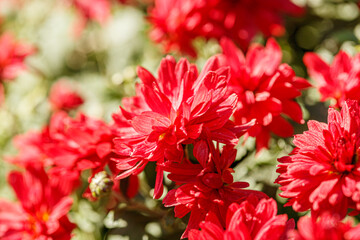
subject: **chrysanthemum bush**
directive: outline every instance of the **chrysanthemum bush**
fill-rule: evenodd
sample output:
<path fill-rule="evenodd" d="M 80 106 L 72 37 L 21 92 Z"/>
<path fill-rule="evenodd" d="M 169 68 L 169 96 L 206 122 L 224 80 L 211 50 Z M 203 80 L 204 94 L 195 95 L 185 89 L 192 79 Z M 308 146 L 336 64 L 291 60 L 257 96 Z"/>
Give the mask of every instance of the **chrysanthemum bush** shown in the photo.
<path fill-rule="evenodd" d="M 3 149 L 3 182 L 7 183 L 0 191 L 0 238 L 9 240 L 26 239 L 48 240 L 129 238 L 134 239 L 163 239 L 266 240 L 333 239 L 360 240 L 358 221 L 360 206 L 360 54 L 348 41 L 359 37 L 359 10 L 356 3 L 322 3 L 338 9 L 340 16 L 327 17 L 335 29 L 321 28 L 317 33 L 315 27 L 324 16 L 316 4 L 298 5 L 289 0 L 265 1 L 260 0 L 246 1 L 158 0 L 152 1 L 66 0 L 49 3 L 16 0 L 7 2 L 7 11 L 1 12 L 0 63 L 0 116 L 4 117 L 1 145 Z M 355 29 L 343 46 L 344 50 L 338 50 L 337 25 Z M 55 43 L 53 25 L 61 22 L 69 23 L 62 27 L 66 37 Z M 27 15 L 33 11 L 39 11 L 39 6 L 48 8 L 41 18 Z M 308 38 L 308 33 L 319 35 L 317 42 Z M 47 55 L 53 49 L 48 46 L 56 46 L 60 49 Z M 331 52 L 334 57 L 329 61 L 324 60 Z M 37 20 L 24 25 L 26 18 Z M 341 18 L 341 9 L 345 9 L 345 17 Z"/>

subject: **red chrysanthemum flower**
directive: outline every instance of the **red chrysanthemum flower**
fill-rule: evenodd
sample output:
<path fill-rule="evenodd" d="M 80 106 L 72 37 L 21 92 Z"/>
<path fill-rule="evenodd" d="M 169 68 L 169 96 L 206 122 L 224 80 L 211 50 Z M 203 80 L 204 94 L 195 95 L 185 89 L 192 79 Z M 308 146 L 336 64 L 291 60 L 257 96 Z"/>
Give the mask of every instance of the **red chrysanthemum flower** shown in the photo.
<path fill-rule="evenodd" d="M 52 117 L 49 126 L 45 127 L 41 132 L 30 132 L 16 137 L 14 141 L 16 146 L 20 151 L 18 155 L 7 160 L 13 163 L 25 167 L 33 165 L 40 165 L 49 168 L 50 175 L 68 172 L 74 174 L 74 184 L 73 189 L 78 186 L 75 182 L 79 180 L 78 177 L 81 171 L 88 169 L 92 169 L 92 175 L 89 180 L 98 172 L 103 171 L 105 166 L 109 166 L 110 169 L 115 175 L 119 173 L 115 166 L 115 162 L 111 161 L 113 145 L 112 140 L 114 136 L 110 127 L 104 122 L 90 118 L 80 113 L 77 118 L 73 119 L 68 116 L 65 112 L 57 112 Z"/>
<path fill-rule="evenodd" d="M 60 80 L 53 85 L 50 91 L 49 100 L 53 109 L 57 111 L 60 110 L 68 111 L 70 110 L 75 109 L 81 105 L 84 101 L 80 95 L 72 89 L 71 85 L 67 82 L 64 80 Z"/>
<path fill-rule="evenodd" d="M 21 152 L 18 156 L 8 159 L 12 162 L 19 165 L 26 166 L 42 162 L 44 166 L 53 166 L 80 171 L 86 169 L 93 169 L 96 171 L 102 171 L 105 165 L 109 162 L 112 149 L 112 142 L 113 136 L 110 127 L 104 122 L 90 118 L 80 113 L 77 118 L 73 119 L 68 116 L 66 112 L 57 112 L 51 118 L 49 126 L 45 127 L 41 132 L 30 132 L 24 135 L 17 136 L 15 139 L 15 144 Z"/>
<path fill-rule="evenodd" d="M 317 83 L 317 87 L 322 96 L 321 101 L 324 101 L 329 99 L 333 99 L 337 102 L 333 105 L 336 107 L 341 107 L 346 99 L 360 100 L 360 54 L 358 54 L 352 59 L 346 52 L 340 51 L 335 57 L 331 65 L 329 65 L 325 62 L 317 55 L 314 53 L 306 53 L 304 57 L 304 62 L 308 70 L 310 77 Z"/>
<path fill-rule="evenodd" d="M 24 134 L 18 135 L 13 138 L 13 143 L 20 152 L 15 156 L 6 158 L 6 160 L 16 165 L 24 167 L 35 165 L 49 166 L 53 164 L 52 159 L 48 159 L 44 152 L 43 146 L 51 141 L 48 135 L 46 128 L 42 132 L 34 131 L 30 131 Z"/>
<path fill-rule="evenodd" d="M 211 0 L 207 1 L 199 0 L 155 0 L 155 6 L 149 10 L 149 19 L 153 26 L 150 36 L 155 42 L 160 42 L 164 45 L 165 51 L 175 50 L 183 52 L 196 57 L 196 53 L 192 44 L 193 40 L 198 37 L 202 37 L 206 39 L 214 38 L 219 40 L 225 36 L 230 38 L 235 42 L 240 45 L 242 49 L 246 50 L 250 42 L 258 32 L 262 32 L 266 37 L 282 35 L 285 31 L 281 15 L 285 13 L 293 15 L 298 15 L 302 13 L 303 9 L 295 5 L 290 0 L 275 0 L 271 1 L 263 0 L 241 0 L 237 1 L 229 0 Z"/>
<path fill-rule="evenodd" d="M 115 146 L 115 151 L 119 156 L 117 160 L 119 170 L 126 170 L 118 178 L 140 173 L 149 161 L 156 161 L 162 164 L 165 160 L 176 161 L 181 161 L 183 157 L 183 145 L 192 143 L 199 139 L 209 139 L 226 144 L 236 145 L 239 137 L 243 132 L 245 126 L 235 126 L 229 119 L 233 112 L 237 99 L 235 95 L 226 95 L 229 72 L 229 68 L 219 68 L 217 57 L 209 60 L 199 76 L 195 65 L 190 64 L 186 59 L 181 59 L 177 64 L 173 57 L 168 56 L 161 62 L 158 79 L 143 68 L 138 68 L 138 74 L 142 82 L 140 96 L 131 101 L 141 108 L 131 107 L 136 110 L 131 112 L 121 108 L 122 116 L 116 117 L 120 129 L 118 132 L 123 134 L 114 140 Z M 161 197 L 163 175 L 162 171 L 158 171 L 154 197 Z M 119 121 L 127 118 L 127 122 Z"/>
<path fill-rule="evenodd" d="M 60 180 L 52 178 L 49 179 L 45 172 L 42 168 L 32 168 L 27 168 L 25 173 L 15 172 L 11 172 L 8 178 L 9 183 L 13 188 L 21 204 L 7 202 L 9 201 L 0 200 L 0 238 L 4 240 L 42 239 L 55 240 L 61 239 L 65 240 L 71 238 L 71 232 L 76 226 L 68 220 L 67 214 L 70 210 L 72 203 L 72 199 L 63 192 L 61 185 L 66 184 L 67 178 L 65 177 Z"/>
<path fill-rule="evenodd" d="M 167 207 L 175 206 L 175 217 L 181 218 L 190 213 L 189 221 L 185 232 L 183 233 L 182 238 L 186 238 L 190 229 L 199 229 L 199 223 L 205 220 L 218 222 L 221 226 L 225 227 L 225 218 L 227 210 L 231 203 L 244 201 L 251 194 L 255 195 L 259 198 L 264 198 L 268 197 L 264 193 L 256 191 L 243 189 L 250 185 L 245 182 L 234 182 L 232 174 L 235 171 L 229 167 L 234 162 L 236 155 L 236 150 L 231 146 L 224 146 L 220 155 L 219 149 L 215 149 L 212 143 L 206 144 L 205 141 L 199 141 L 194 147 L 194 154 L 200 164 L 182 163 L 168 162 L 162 165 L 163 170 L 170 172 L 168 178 L 178 183 L 185 183 L 176 189 L 170 190 L 162 202 Z"/>
<path fill-rule="evenodd" d="M 71 171 L 76 171 L 80 172 L 84 170 L 90 169 L 92 173 L 89 179 L 89 183 L 95 175 L 97 173 L 104 170 L 107 165 L 111 171 L 116 176 L 119 172 L 116 168 L 116 163 L 110 159 L 115 155 L 112 153 L 113 149 L 113 141 L 114 136 L 110 128 L 107 124 L 100 120 L 93 119 L 82 114 L 80 114 L 74 119 L 70 118 L 65 112 L 58 112 L 53 115 L 48 129 L 49 135 L 51 138 L 51 143 L 44 146 L 45 154 L 53 163 L 53 168 L 67 169 Z M 114 175 L 110 177 L 114 180 Z"/>
<path fill-rule="evenodd" d="M 250 48 L 245 58 L 242 52 L 228 39 L 222 39 L 221 44 L 223 51 L 223 65 L 231 67 L 231 79 L 229 83 L 229 92 L 238 94 L 238 101 L 236 110 L 234 114 L 234 120 L 236 124 L 243 124 L 255 118 L 258 123 L 248 131 L 248 135 L 256 138 L 257 151 L 263 148 L 267 148 L 270 140 L 270 133 L 274 133 L 281 137 L 289 137 L 293 135 L 293 126 L 283 117 L 286 116 L 299 123 L 303 123 L 302 112 L 301 107 L 296 103 L 295 98 L 301 95 L 301 90 L 311 85 L 304 79 L 296 76 L 291 67 L 286 64 L 281 64 L 282 53 L 280 48 L 274 39 L 269 39 L 265 47 L 256 45 Z"/>
<path fill-rule="evenodd" d="M 353 224 L 352 221 L 343 222 L 339 221 L 341 220 L 337 215 L 333 215 L 328 213 L 324 213 L 318 219 L 306 216 L 300 218 L 297 224 L 299 230 L 293 230 L 289 231 L 288 235 L 288 239 L 293 240 L 352 240 L 356 240 L 360 239 L 360 225 L 356 227 L 352 227 Z"/>
<path fill-rule="evenodd" d="M 259 200 L 257 197 L 250 196 L 247 201 L 242 202 L 240 205 L 236 203 L 231 204 L 229 207 L 226 218 L 226 230 L 224 231 L 222 226 L 213 222 L 200 222 L 201 231 L 197 230 L 191 230 L 189 236 L 189 240 L 266 240 L 285 240 L 287 233 L 290 229 L 293 229 L 295 224 L 293 220 L 286 221 L 288 218 L 286 214 L 281 215 L 277 215 L 277 207 L 275 199 L 263 199 Z"/>
<path fill-rule="evenodd" d="M 25 58 L 33 53 L 34 53 L 35 49 L 31 45 L 19 42 L 17 42 L 11 34 L 5 32 L 0 38 L 0 80 L 11 80 L 17 77 L 20 71 L 26 69 L 26 66 L 24 62 Z"/>
<path fill-rule="evenodd" d="M 138 181 L 136 176 L 125 180 L 120 184 L 124 185 L 120 194 L 119 181 L 114 177 L 121 172 L 116 168 L 116 163 L 110 159 L 115 156 L 113 152 L 113 139 L 115 136 L 115 129 L 100 120 L 93 119 L 83 114 L 79 114 L 75 119 L 71 118 L 64 112 L 58 111 L 51 117 L 50 124 L 41 131 L 37 132 L 29 132 L 23 135 L 15 136 L 14 143 L 19 150 L 19 154 L 15 157 L 7 158 L 8 162 L 24 167 L 39 165 L 46 167 L 49 176 L 61 177 L 65 174 L 67 177 L 72 179 L 72 183 L 68 187 L 70 193 L 80 185 L 79 176 L 82 171 L 87 170 L 91 170 L 91 175 L 88 180 L 91 183 L 95 175 L 108 167 L 111 172 L 108 180 L 113 184 L 113 189 L 114 195 L 122 194 L 130 198 L 134 197 L 138 190 Z M 91 200 L 98 199 L 92 195 L 89 188 L 84 193 L 85 197 Z"/>
<path fill-rule="evenodd" d="M 11 80 L 17 77 L 22 70 L 26 69 L 26 66 L 24 62 L 26 57 L 34 53 L 35 49 L 31 45 L 16 41 L 12 35 L 8 33 L 4 33 L 0 38 L 0 103 L 3 102 L 4 96 L 4 91 L 2 81 Z"/>
<path fill-rule="evenodd" d="M 360 109 L 358 101 L 346 101 L 340 113 L 331 107 L 328 113 L 328 124 L 312 121 L 308 122 L 309 130 L 301 134 L 295 136 L 294 141 L 296 147 L 290 156 L 286 156 L 277 160 L 280 162 L 278 171 L 280 175 L 276 181 L 282 186 L 280 196 L 290 199 L 285 206 L 292 206 L 295 211 L 305 211 L 311 209 L 313 215 L 317 216 L 319 214 L 326 211 L 337 214 L 342 218 L 346 215 L 349 209 L 353 209 L 360 210 L 360 163 L 359 159 L 360 149 Z"/>

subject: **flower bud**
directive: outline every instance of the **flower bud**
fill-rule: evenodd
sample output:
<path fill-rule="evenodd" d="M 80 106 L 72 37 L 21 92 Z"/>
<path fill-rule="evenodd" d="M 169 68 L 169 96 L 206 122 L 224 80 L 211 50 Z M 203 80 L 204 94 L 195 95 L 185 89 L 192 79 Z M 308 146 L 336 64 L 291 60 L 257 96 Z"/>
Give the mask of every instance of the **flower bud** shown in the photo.
<path fill-rule="evenodd" d="M 95 174 L 95 175 L 92 179 L 89 186 L 91 193 L 94 198 L 98 198 L 103 196 L 109 193 L 110 192 L 113 185 L 114 184 L 109 175 L 106 171 L 102 171 Z"/>

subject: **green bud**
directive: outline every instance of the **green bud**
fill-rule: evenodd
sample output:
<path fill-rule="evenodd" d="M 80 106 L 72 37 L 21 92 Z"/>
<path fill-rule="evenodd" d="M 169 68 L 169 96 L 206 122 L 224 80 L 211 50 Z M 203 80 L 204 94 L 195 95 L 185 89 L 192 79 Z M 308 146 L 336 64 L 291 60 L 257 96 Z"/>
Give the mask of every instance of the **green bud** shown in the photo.
<path fill-rule="evenodd" d="M 113 185 L 114 184 L 110 177 L 106 171 L 102 171 L 98 173 L 92 178 L 92 179 L 89 186 L 91 193 L 94 198 L 99 198 L 103 196 L 108 194 L 110 192 Z"/>

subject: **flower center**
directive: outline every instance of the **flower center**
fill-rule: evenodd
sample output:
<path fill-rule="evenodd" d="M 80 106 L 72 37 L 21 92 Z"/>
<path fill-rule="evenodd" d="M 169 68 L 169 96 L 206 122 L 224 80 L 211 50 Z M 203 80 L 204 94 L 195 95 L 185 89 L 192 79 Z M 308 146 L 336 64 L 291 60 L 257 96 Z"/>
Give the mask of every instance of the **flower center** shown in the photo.
<path fill-rule="evenodd" d="M 158 140 L 160 141 L 164 139 L 166 134 L 166 132 L 161 134 L 160 133 Z"/>
<path fill-rule="evenodd" d="M 216 173 L 206 173 L 202 178 L 202 182 L 206 185 L 212 188 L 217 189 L 218 189 L 224 186 L 224 184 L 229 184 L 233 183 L 232 169 L 227 169 L 223 171 L 222 174 Z"/>
<path fill-rule="evenodd" d="M 44 212 L 42 215 L 42 218 L 41 219 L 45 222 L 47 222 L 48 221 L 50 216 L 48 212 Z"/>
<path fill-rule="evenodd" d="M 334 166 L 338 171 L 342 173 L 351 172 L 354 168 L 358 160 L 358 157 L 356 149 L 356 144 L 350 139 L 348 140 L 343 137 L 342 137 L 337 141 L 336 146 L 336 151 L 335 155 Z"/>
<path fill-rule="evenodd" d="M 212 188 L 217 189 L 222 187 L 223 186 L 223 182 L 220 174 L 216 173 L 206 173 L 202 178 L 202 182 L 206 185 Z"/>
<path fill-rule="evenodd" d="M 46 224 L 49 220 L 50 216 L 49 212 L 45 211 L 43 212 L 37 212 L 35 216 L 31 215 L 28 215 L 28 220 L 29 228 L 34 239 L 36 238 L 37 240 L 37 236 L 43 232 Z"/>

